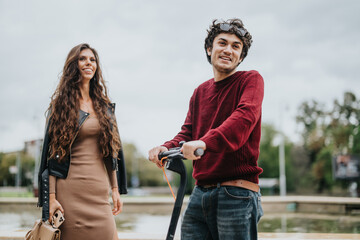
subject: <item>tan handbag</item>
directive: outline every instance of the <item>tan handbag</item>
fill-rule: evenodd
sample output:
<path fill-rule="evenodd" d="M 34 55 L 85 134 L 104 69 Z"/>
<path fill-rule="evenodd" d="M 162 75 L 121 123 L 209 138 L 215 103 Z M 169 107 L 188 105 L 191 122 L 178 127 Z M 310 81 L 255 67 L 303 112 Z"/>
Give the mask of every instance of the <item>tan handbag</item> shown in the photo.
<path fill-rule="evenodd" d="M 64 216 L 60 210 L 58 210 L 53 214 L 52 219 L 52 224 L 48 223 L 48 221 L 44 222 L 40 219 L 36 220 L 34 226 L 32 230 L 28 231 L 25 237 L 25 240 L 60 240 L 61 232 L 58 228 L 65 220 Z"/>

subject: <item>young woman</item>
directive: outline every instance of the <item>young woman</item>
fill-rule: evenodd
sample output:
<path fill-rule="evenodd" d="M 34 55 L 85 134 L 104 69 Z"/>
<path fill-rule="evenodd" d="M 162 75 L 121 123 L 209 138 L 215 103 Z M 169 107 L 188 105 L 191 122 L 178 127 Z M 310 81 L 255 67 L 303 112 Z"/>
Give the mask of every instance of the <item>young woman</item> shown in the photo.
<path fill-rule="evenodd" d="M 118 239 L 115 222 L 113 216 L 119 214 L 122 210 L 122 201 L 119 194 L 127 194 L 125 168 L 120 139 L 114 113 L 115 105 L 111 103 L 107 95 L 107 90 L 102 75 L 97 52 L 87 44 L 80 44 L 71 49 L 67 57 L 59 84 L 52 97 L 48 112 L 47 123 L 44 140 L 39 175 L 39 200 L 38 204 L 42 209 L 42 221 L 50 220 L 53 213 L 58 209 L 63 212 L 66 220 L 61 226 L 61 238 L 65 240 L 70 239 Z M 108 200 L 110 187 L 114 207 L 112 211 Z"/>

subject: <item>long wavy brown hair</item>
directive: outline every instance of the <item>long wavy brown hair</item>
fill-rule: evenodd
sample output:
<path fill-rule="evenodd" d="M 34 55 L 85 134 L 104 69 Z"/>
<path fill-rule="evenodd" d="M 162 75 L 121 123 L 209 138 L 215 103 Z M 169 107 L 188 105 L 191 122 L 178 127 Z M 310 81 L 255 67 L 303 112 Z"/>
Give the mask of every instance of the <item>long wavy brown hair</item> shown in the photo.
<path fill-rule="evenodd" d="M 48 111 L 50 124 L 49 127 L 49 135 L 50 139 L 49 146 L 49 158 L 56 158 L 60 161 L 65 161 L 70 151 L 71 145 L 74 140 L 79 129 L 79 125 L 78 121 L 80 108 L 80 100 L 81 95 L 80 88 L 80 72 L 78 66 L 78 61 L 81 50 L 90 49 L 93 53 L 96 59 L 97 67 L 94 77 L 90 81 L 90 96 L 93 102 L 94 108 L 100 124 L 99 145 L 100 151 L 104 158 L 109 157 L 116 157 L 121 145 L 117 127 L 115 120 L 109 113 L 109 107 L 110 101 L 107 93 L 107 89 L 103 78 L 98 56 L 97 51 L 89 46 L 89 44 L 83 43 L 72 48 L 68 55 L 61 75 L 59 84 L 51 98 L 51 102 Z"/>

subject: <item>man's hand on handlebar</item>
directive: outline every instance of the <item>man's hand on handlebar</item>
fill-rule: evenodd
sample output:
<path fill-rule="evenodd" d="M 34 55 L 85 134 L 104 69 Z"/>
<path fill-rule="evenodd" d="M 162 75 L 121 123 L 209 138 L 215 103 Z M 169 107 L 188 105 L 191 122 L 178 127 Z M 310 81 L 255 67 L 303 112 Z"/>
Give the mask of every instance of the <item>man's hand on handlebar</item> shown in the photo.
<path fill-rule="evenodd" d="M 195 151 L 199 148 L 203 149 L 204 151 L 206 150 L 206 146 L 205 142 L 204 142 L 200 140 L 196 140 L 194 141 L 190 141 L 183 144 L 181 150 L 185 158 L 189 160 L 198 160 L 202 157 L 200 156 L 196 156 L 194 155 Z"/>
<path fill-rule="evenodd" d="M 153 162 L 160 168 L 161 168 L 161 164 L 159 159 L 158 158 L 159 153 L 161 152 L 168 151 L 168 149 L 166 147 L 162 146 L 158 146 L 153 148 L 149 151 L 149 155 L 148 159 Z"/>

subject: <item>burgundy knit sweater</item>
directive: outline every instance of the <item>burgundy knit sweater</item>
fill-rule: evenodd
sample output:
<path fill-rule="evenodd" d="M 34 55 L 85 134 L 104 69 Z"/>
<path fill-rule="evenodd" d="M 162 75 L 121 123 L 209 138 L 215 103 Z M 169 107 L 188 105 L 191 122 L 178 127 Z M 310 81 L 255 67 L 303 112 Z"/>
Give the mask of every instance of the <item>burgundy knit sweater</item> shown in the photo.
<path fill-rule="evenodd" d="M 180 132 L 170 141 L 166 142 L 163 146 L 170 148 L 178 146 L 180 141 L 203 140 L 206 144 L 206 149 L 205 153 L 200 160 L 193 161 L 193 176 L 196 180 L 197 185 L 211 184 L 231 180 L 242 179 L 258 183 L 258 177 L 262 170 L 257 164 L 259 154 L 259 150 L 261 131 L 261 108 L 264 92 L 264 84 L 262 76 L 256 71 L 238 71 L 229 77 L 216 83 L 213 78 L 205 82 L 196 88 L 191 98 L 188 113 Z"/>

